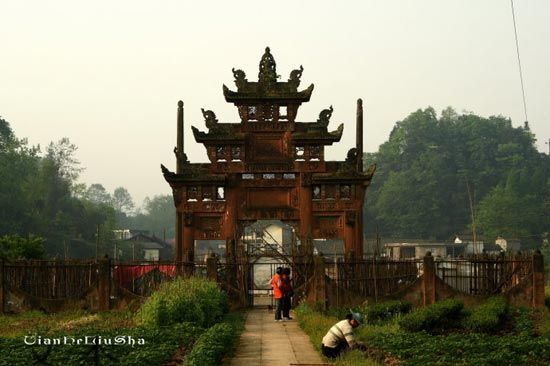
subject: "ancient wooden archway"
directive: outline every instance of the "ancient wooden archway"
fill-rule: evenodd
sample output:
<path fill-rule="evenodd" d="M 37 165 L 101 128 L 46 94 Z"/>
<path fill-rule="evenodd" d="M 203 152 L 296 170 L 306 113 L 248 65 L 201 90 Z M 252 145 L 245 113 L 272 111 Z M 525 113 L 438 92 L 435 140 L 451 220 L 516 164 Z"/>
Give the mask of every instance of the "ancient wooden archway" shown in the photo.
<path fill-rule="evenodd" d="M 224 99 L 237 107 L 241 121 L 237 123 L 220 123 L 213 111 L 202 109 L 208 132 L 203 132 L 192 126 L 195 141 L 205 145 L 210 163 L 190 163 L 184 153 L 183 142 L 183 101 L 178 102 L 176 159 L 177 168 L 175 173 L 161 166 L 165 178 L 172 188 L 176 210 L 176 261 L 194 260 L 194 241 L 201 239 L 220 239 L 226 241 L 226 253 L 229 258 L 235 256 L 238 250 L 235 246 L 238 229 L 243 223 L 263 219 L 277 219 L 295 226 L 302 242 L 307 242 L 314 238 L 343 238 L 345 253 L 361 256 L 363 252 L 362 206 L 366 189 L 374 173 L 375 165 L 364 172 L 362 164 L 363 147 L 362 142 L 363 119 L 362 100 L 357 100 L 356 135 L 356 146 L 349 150 L 346 161 L 325 161 L 324 147 L 340 141 L 343 131 L 343 123 L 330 133 L 327 129 L 333 108 L 322 110 L 316 122 L 295 122 L 297 111 L 301 104 L 309 101 L 314 86 L 298 91 L 303 68 L 292 71 L 287 82 L 277 81 L 276 62 L 267 47 L 260 62 L 257 82 L 248 81 L 244 71 L 233 69 L 237 91 L 233 91 L 223 85 Z"/>

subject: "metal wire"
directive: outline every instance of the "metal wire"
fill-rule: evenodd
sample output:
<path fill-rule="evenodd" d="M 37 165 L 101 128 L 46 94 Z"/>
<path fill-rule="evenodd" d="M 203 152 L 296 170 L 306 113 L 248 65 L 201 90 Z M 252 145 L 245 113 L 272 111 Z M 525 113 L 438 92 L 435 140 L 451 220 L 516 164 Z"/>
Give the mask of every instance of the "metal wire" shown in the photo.
<path fill-rule="evenodd" d="M 515 12 L 513 0 L 511 0 L 511 6 L 515 37 L 516 49 L 520 79 L 522 92 L 524 111 L 525 117 L 525 121 L 528 121 L 527 109 L 526 104 L 526 99 L 524 85 L 522 69 L 520 56 L 517 29 L 515 16 Z"/>

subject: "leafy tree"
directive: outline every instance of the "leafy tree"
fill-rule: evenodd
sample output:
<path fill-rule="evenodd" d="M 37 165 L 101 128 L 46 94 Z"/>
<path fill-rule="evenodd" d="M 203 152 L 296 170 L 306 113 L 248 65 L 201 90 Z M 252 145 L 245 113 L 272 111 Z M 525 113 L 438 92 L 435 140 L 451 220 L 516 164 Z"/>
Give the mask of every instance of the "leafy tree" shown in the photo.
<path fill-rule="evenodd" d="M 89 186 L 85 194 L 85 197 L 87 200 L 96 204 L 104 204 L 108 205 L 112 202 L 110 194 L 107 191 L 102 184 L 96 183 Z"/>
<path fill-rule="evenodd" d="M 131 196 L 127 190 L 123 187 L 119 187 L 115 189 L 112 197 L 112 201 L 114 209 L 127 215 L 132 213 L 135 207 L 133 200 Z"/>
<path fill-rule="evenodd" d="M 45 240 L 41 237 L 30 235 L 25 239 L 18 235 L 5 235 L 0 238 L 0 259 L 6 260 L 27 259 L 40 259 L 44 257 L 45 251 Z"/>
<path fill-rule="evenodd" d="M 521 204 L 528 208 L 535 201 L 548 202 L 546 183 L 550 176 L 550 165 L 546 156 L 537 152 L 534 143 L 535 139 L 527 126 L 514 128 L 510 120 L 500 116 L 485 118 L 470 113 L 458 114 L 451 108 L 445 109 L 439 117 L 432 107 L 412 113 L 402 121 L 397 122 L 387 142 L 381 145 L 378 152 L 364 155 L 365 164 L 377 163 L 377 170 L 367 194 L 365 209 L 367 235 L 374 233 L 377 224 L 382 235 L 445 240 L 454 234 L 468 229 L 472 223 L 470 204 L 471 197 L 476 224 L 480 220 L 480 229 L 492 237 L 497 229 L 496 223 L 489 220 L 501 203 L 496 202 L 507 188 L 506 202 L 511 208 Z M 542 212 L 540 207 L 531 207 L 528 212 L 518 211 L 528 215 L 526 220 L 516 219 L 516 228 L 521 222 L 526 232 L 520 234 L 535 237 L 548 229 L 536 222 L 533 212 Z M 486 196 L 488 201 L 480 206 Z"/>

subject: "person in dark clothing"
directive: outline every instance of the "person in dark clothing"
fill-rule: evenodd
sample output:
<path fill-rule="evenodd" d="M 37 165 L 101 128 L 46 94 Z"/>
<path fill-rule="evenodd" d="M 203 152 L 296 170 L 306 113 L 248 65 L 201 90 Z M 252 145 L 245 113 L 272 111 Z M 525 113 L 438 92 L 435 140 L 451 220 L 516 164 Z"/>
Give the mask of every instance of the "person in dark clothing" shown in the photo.
<path fill-rule="evenodd" d="M 290 268 L 286 267 L 287 268 L 283 268 L 281 277 L 282 285 L 283 296 L 282 305 L 282 315 L 284 320 L 291 320 L 290 313 L 292 299 L 293 293 L 293 289 L 290 276 Z"/>

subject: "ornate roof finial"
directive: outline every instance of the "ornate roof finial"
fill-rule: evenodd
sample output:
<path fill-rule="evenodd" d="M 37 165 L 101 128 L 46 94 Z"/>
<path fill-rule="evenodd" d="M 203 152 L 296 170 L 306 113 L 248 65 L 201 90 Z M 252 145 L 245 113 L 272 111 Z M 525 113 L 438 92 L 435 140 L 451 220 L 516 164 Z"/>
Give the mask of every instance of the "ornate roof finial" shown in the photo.
<path fill-rule="evenodd" d="M 201 109 L 202 113 L 204 118 L 205 118 L 205 123 L 207 127 L 209 130 L 215 128 L 218 122 L 218 121 L 214 112 L 210 110 L 206 110 L 202 108 Z"/>
<path fill-rule="evenodd" d="M 269 47 L 266 47 L 264 55 L 263 55 L 259 65 L 259 73 L 258 78 L 260 83 L 273 83 L 277 81 L 278 76 L 276 73 L 276 64 L 274 59 L 270 52 Z"/>
<path fill-rule="evenodd" d="M 245 87 L 243 86 L 249 81 L 246 79 L 246 75 L 244 71 L 242 70 L 233 68 L 232 71 L 235 79 L 235 83 L 238 89 Z"/>
<path fill-rule="evenodd" d="M 288 80 L 288 84 L 292 86 L 293 88 L 297 88 L 298 87 L 300 83 L 300 79 L 304 70 L 302 65 L 300 65 L 300 68 L 292 71 Z"/>
<path fill-rule="evenodd" d="M 328 126 L 329 122 L 333 112 L 333 108 L 332 105 L 328 108 L 330 109 L 325 109 L 320 112 L 317 122 L 320 126 L 324 127 Z"/>

